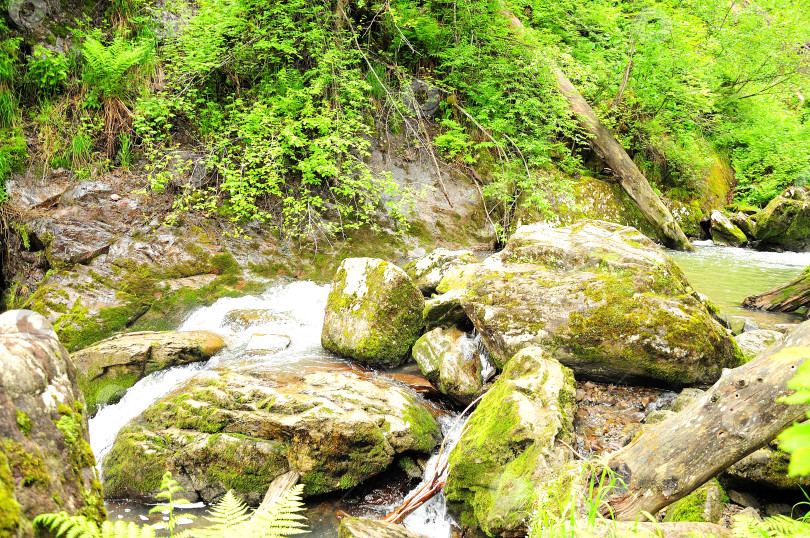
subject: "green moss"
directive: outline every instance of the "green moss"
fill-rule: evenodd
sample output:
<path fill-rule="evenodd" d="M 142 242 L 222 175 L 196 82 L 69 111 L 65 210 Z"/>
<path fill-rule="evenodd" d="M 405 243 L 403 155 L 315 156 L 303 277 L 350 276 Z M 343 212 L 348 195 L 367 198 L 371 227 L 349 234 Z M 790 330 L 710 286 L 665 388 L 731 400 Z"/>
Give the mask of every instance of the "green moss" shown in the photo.
<path fill-rule="evenodd" d="M 415 404 L 407 407 L 403 415 L 403 419 L 409 424 L 409 431 L 415 440 L 415 449 L 421 452 L 429 453 L 436 446 L 441 436 L 437 422 L 429 412 L 421 406 Z"/>
<path fill-rule="evenodd" d="M 126 426 L 118 435 L 115 443 L 109 453 L 104 459 L 105 489 L 105 495 L 109 498 L 125 498 L 135 493 L 143 493 L 158 492 L 162 477 L 167 467 L 170 453 L 166 448 L 166 444 L 163 439 L 157 436 L 145 433 L 136 427 Z"/>
<path fill-rule="evenodd" d="M 16 411 L 16 422 L 21 432 L 26 436 L 30 436 L 30 432 L 32 427 L 32 423 L 30 417 L 25 413 L 18 409 Z"/>
<path fill-rule="evenodd" d="M 712 517 L 720 514 L 706 514 L 706 503 L 708 496 L 709 489 L 717 488 L 720 493 L 720 497 L 719 502 L 724 503 L 729 500 L 716 478 L 707 483 L 685 497 L 677 501 L 668 507 L 665 521 L 670 522 L 706 522 L 717 523 Z"/>
<path fill-rule="evenodd" d="M 14 495 L 15 485 L 7 457 L 4 450 L 0 450 L 0 536 L 7 537 L 17 536 L 17 531 L 20 524 L 20 507 L 16 500 Z M 4 445 L 0 445 L 0 448 L 4 448 Z"/>
<path fill-rule="evenodd" d="M 5 438 L 0 441 L 0 447 L 5 454 L 9 466 L 14 476 L 19 475 L 23 487 L 34 487 L 42 491 L 50 486 L 51 480 L 43 460 L 41 452 L 36 447 L 36 453 L 31 453 L 25 450 L 22 445 L 9 438 Z"/>
<path fill-rule="evenodd" d="M 138 373 L 127 373 L 112 377 L 107 377 L 90 380 L 83 376 L 78 375 L 78 382 L 84 396 L 87 407 L 88 414 L 92 416 L 98 411 L 99 407 L 116 403 L 122 398 L 128 388 L 134 385 L 141 377 Z"/>
<path fill-rule="evenodd" d="M 275 456 L 255 447 L 258 443 L 267 444 L 268 441 L 247 436 L 235 436 L 228 434 L 219 436 L 212 442 L 208 442 L 206 448 L 194 455 L 205 470 L 205 475 L 207 483 L 220 485 L 226 490 L 233 490 L 238 493 L 264 493 L 273 479 L 289 470 L 286 446 L 277 444 Z"/>

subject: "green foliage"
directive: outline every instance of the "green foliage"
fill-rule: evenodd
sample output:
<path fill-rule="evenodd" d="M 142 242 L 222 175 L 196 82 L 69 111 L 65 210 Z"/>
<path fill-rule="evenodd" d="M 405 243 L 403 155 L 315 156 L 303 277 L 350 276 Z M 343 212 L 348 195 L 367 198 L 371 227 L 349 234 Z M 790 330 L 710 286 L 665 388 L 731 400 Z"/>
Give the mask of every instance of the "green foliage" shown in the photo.
<path fill-rule="evenodd" d="M 602 514 L 610 512 L 607 500 L 613 492 L 624 487 L 620 480 L 613 471 L 608 468 L 591 461 L 586 461 L 583 468 L 587 476 L 584 489 L 579 487 L 579 474 L 571 475 L 567 469 L 560 473 L 552 484 L 544 491 L 538 493 L 537 508 L 529 524 L 528 538 L 576 538 L 595 535 L 597 530 L 613 536 L 617 530 L 615 522 Z M 655 534 L 635 527 L 627 533 L 646 537 Z M 651 521 L 656 521 L 650 514 L 642 514 Z"/>
<path fill-rule="evenodd" d="M 161 523 L 154 528 L 167 529 L 171 537 L 175 536 L 175 530 L 178 525 L 178 519 L 175 512 L 178 506 L 187 505 L 189 501 L 183 498 L 175 498 L 175 494 L 183 492 L 183 488 L 179 486 L 178 482 L 173 479 L 170 472 L 166 472 L 162 478 L 160 486 L 160 492 L 155 496 L 160 499 L 165 499 L 165 502 L 158 505 L 150 509 L 150 513 L 156 513 L 165 515 L 165 523 Z M 186 514 L 185 518 L 195 520 L 196 516 Z"/>
<path fill-rule="evenodd" d="M 103 44 L 96 36 L 88 35 L 82 45 L 81 50 L 83 61 L 83 77 L 89 88 L 88 102 L 92 105 L 98 106 L 98 98 L 121 98 L 133 85 L 132 73 L 134 69 L 151 61 L 154 52 L 152 43 L 146 42 L 131 42 L 120 36 L 116 37 L 107 45 Z"/>
<path fill-rule="evenodd" d="M 297 485 L 286 492 L 272 504 L 261 507 L 251 515 L 249 508 L 230 491 L 210 510 L 207 519 L 212 524 L 206 527 L 186 530 L 176 534 L 178 519 L 173 511 L 180 505 L 189 503 L 184 499 L 176 499 L 174 495 L 183 491 L 172 478 L 171 473 L 165 472 L 161 484 L 161 492 L 156 496 L 167 501 L 151 509 L 149 513 L 161 513 L 169 518 L 165 524 L 139 526 L 131 523 L 105 521 L 100 528 L 96 523 L 83 516 L 71 516 L 64 512 L 53 514 L 41 514 L 34 519 L 34 525 L 51 530 L 57 537 L 76 538 L 155 538 L 155 529 L 168 529 L 170 537 L 183 538 L 224 538 L 234 536 L 249 538 L 277 538 L 306 533 L 303 514 L 304 506 L 301 500 L 303 485 Z M 191 518 L 188 514 L 184 514 L 183 519 Z"/>
<path fill-rule="evenodd" d="M 67 59 L 64 55 L 54 52 L 39 45 L 37 45 L 28 61 L 27 70 L 25 77 L 26 81 L 31 84 L 40 92 L 44 95 L 51 95 L 57 92 L 61 86 L 65 84 L 68 78 L 68 63 Z"/>
<path fill-rule="evenodd" d="M 810 535 L 810 523 L 805 518 L 799 519 L 794 519 L 781 515 L 768 517 L 761 521 L 756 520 L 752 518 L 736 516 L 734 520 L 733 533 L 735 538 L 798 538 Z"/>

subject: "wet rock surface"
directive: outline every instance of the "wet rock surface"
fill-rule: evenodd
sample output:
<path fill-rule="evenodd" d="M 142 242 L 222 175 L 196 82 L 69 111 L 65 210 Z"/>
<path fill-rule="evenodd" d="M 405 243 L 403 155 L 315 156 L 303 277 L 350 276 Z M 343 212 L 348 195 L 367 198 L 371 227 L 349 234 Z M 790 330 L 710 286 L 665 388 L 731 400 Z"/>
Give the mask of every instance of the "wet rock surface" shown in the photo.
<path fill-rule="evenodd" d="M 59 341 L 51 325 L 41 315 L 25 310 L 11 310 L 0 315 L 0 535 L 26 538 L 36 536 L 30 520 L 40 513 L 63 511 L 99 522 L 106 518 L 93 454 L 90 448 L 82 395 L 78 385 L 76 371 L 68 353 Z"/>
<path fill-rule="evenodd" d="M 453 267 L 479 262 L 471 250 L 451 250 L 440 248 L 419 259 L 409 263 L 403 268 L 423 294 L 427 296 L 433 293 L 447 271 Z"/>
<path fill-rule="evenodd" d="M 760 329 L 745 332 L 734 337 L 741 350 L 748 360 L 752 359 L 770 345 L 783 337 L 782 333 L 772 330 Z"/>
<path fill-rule="evenodd" d="M 154 405 L 122 430 L 103 463 L 106 494 L 111 497 L 153 498 L 164 470 L 171 470 L 191 500 L 215 501 L 231 488 L 250 503 L 258 505 L 270 481 L 291 469 L 300 472 L 307 496 L 348 489 L 389 467 L 400 454 L 430 452 L 437 444 L 440 437 L 438 425 L 430 411 L 411 390 L 382 378 L 364 377 L 344 371 L 336 372 L 315 369 L 307 373 L 286 375 L 254 366 L 242 371 L 224 370 L 205 380 L 193 381 Z"/>

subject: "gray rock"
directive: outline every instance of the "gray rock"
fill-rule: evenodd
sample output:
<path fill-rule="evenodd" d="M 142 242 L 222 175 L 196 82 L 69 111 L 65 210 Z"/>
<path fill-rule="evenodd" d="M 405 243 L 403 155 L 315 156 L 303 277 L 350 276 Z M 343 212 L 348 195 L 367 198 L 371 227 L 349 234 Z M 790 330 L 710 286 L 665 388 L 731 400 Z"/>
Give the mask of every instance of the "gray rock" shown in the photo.
<path fill-rule="evenodd" d="M 291 470 L 299 471 L 306 497 L 351 488 L 368 478 L 386 470 L 398 456 L 407 453 L 430 453 L 440 440 L 440 430 L 432 414 L 412 390 L 373 374 L 362 377 L 355 373 L 312 370 L 301 372 L 282 372 L 255 364 L 239 370 L 219 370 L 216 377 L 194 379 L 148 409 L 120 432 L 109 454 L 104 458 L 105 494 L 111 498 L 154 498 L 162 474 L 169 469 L 185 489 L 185 496 L 191 500 L 215 501 L 230 489 L 251 504 L 258 504 L 274 478 Z"/>
<path fill-rule="evenodd" d="M 800 495 L 800 487 L 807 489 L 810 485 L 810 477 L 792 477 L 788 475 L 787 470 L 791 455 L 779 449 L 775 441 L 750 454 L 727 469 L 720 475 L 722 480 L 731 487 L 749 490 L 765 489 L 772 490 L 792 491 Z"/>
<path fill-rule="evenodd" d="M 760 514 L 759 509 L 752 507 L 747 507 L 738 514 L 739 517 L 748 518 L 752 519 L 756 521 L 762 521 L 762 518 Z"/>
<path fill-rule="evenodd" d="M 77 382 L 76 371 L 68 353 L 59 341 L 52 327 L 41 315 L 25 310 L 11 310 L 0 315 L 0 517 L 0 536 L 31 538 L 40 534 L 34 532 L 31 520 L 41 513 L 65 511 L 71 514 L 82 514 L 99 523 L 106 518 L 94 457 L 88 443 L 89 439 L 82 395 Z"/>
<path fill-rule="evenodd" d="M 742 333 L 734 337 L 741 350 L 748 360 L 752 359 L 772 344 L 777 341 L 782 339 L 783 334 L 777 331 L 760 329 Z"/>
<path fill-rule="evenodd" d="M 406 265 L 404 269 L 424 295 L 428 296 L 433 293 L 445 274 L 450 268 L 462 265 L 466 265 L 479 262 L 470 250 L 458 250 L 452 251 L 447 249 L 439 248 L 427 255 Z"/>
<path fill-rule="evenodd" d="M 220 335 L 208 331 L 168 332 L 141 331 L 114 336 L 73 353 L 73 359 L 77 367 L 79 383 L 87 399 L 89 414 L 94 414 L 99 406 L 115 402 L 122 397 L 125 391 L 148 374 L 174 366 L 207 360 L 226 346 Z"/>
<path fill-rule="evenodd" d="M 792 512 L 793 508 L 791 505 L 783 503 L 771 503 L 766 505 L 764 510 L 767 517 L 771 517 L 779 515 L 783 515 L 790 516 Z"/>
<path fill-rule="evenodd" d="M 743 333 L 760 330 L 760 328 L 754 321 L 749 318 L 745 318 L 745 320 L 742 331 Z"/>
<path fill-rule="evenodd" d="M 748 493 L 735 490 L 730 490 L 728 494 L 730 501 L 741 506 L 746 507 L 750 507 L 754 509 L 760 509 L 761 505 L 757 499 L 752 495 Z"/>
<path fill-rule="evenodd" d="M 412 353 L 422 372 L 437 388 L 441 393 L 447 395 L 457 403 L 464 405 L 468 405 L 483 392 L 484 381 L 482 375 L 482 365 L 477 348 L 472 338 L 462 331 L 454 327 L 446 329 L 437 328 L 423 335 L 414 345 Z"/>
<path fill-rule="evenodd" d="M 245 349 L 245 353 L 253 355 L 264 355 L 277 353 L 289 347 L 291 343 L 290 337 L 286 335 L 276 334 L 254 333 L 250 337 Z"/>
<path fill-rule="evenodd" d="M 326 306 L 321 341 L 324 348 L 363 364 L 373 366 L 394 367 L 408 360 L 411 347 L 421 333 L 423 311 L 425 302 L 421 293 L 403 270 L 388 262 L 370 258 L 348 258 L 341 263 L 333 282 Z"/>
<path fill-rule="evenodd" d="M 778 248 L 795 251 L 806 251 L 810 246 L 810 195 L 806 187 L 793 186 L 787 189 L 773 200 L 761 211 L 752 217 L 756 223 L 756 237 L 759 242 L 758 248 Z"/>
<path fill-rule="evenodd" d="M 731 216 L 731 222 L 739 228 L 746 236 L 750 240 L 756 239 L 756 223 L 750 216 L 743 212 L 740 211 Z"/>
<path fill-rule="evenodd" d="M 101 181 L 84 181 L 69 189 L 62 194 L 60 199 L 60 203 L 66 205 L 76 204 L 80 202 L 87 203 L 98 203 L 108 198 L 113 191 L 112 187 L 107 182 Z"/>
<path fill-rule="evenodd" d="M 429 331 L 437 327 L 468 326 L 472 324 L 464 311 L 461 301 L 466 292 L 462 289 L 453 289 L 445 293 L 443 293 L 425 301 L 425 306 L 423 312 L 423 322 L 425 329 Z"/>
<path fill-rule="evenodd" d="M 684 388 L 670 405 L 669 410 L 678 413 L 687 406 L 694 400 L 700 397 L 705 391 L 697 388 Z"/>

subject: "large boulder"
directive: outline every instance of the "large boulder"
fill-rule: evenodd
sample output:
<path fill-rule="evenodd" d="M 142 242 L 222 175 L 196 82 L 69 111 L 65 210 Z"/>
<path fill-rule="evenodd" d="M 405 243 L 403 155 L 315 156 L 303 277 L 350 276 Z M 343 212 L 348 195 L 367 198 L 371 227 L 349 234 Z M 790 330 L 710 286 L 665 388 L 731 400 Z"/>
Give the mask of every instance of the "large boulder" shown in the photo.
<path fill-rule="evenodd" d="M 421 333 L 424 304 L 424 297 L 404 271 L 391 263 L 371 258 L 349 258 L 342 262 L 333 281 L 326 308 L 321 340 L 323 347 L 340 355 L 370 366 L 393 367 L 401 364 L 408 360 L 411 347 Z"/>
<path fill-rule="evenodd" d="M 68 353 L 59 341 L 51 325 L 41 315 L 25 310 L 15 310 L 0 314 L 0 537 L 32 537 L 36 535 L 30 520 L 42 513 L 65 511 L 71 514 L 81 514 L 99 523 L 106 517 L 93 455 L 90 448 L 82 395 L 77 382 L 76 372 Z"/>
<path fill-rule="evenodd" d="M 806 251 L 810 246 L 810 194 L 806 187 L 790 187 L 774 199 L 760 212 L 753 217 L 756 223 L 756 236 L 759 248 L 778 248 L 797 251 Z"/>
<path fill-rule="evenodd" d="M 435 292 L 437 286 L 446 272 L 452 267 L 479 262 L 470 250 L 459 250 L 451 251 L 442 247 L 419 259 L 409 263 L 403 268 L 426 297 Z"/>
<path fill-rule="evenodd" d="M 473 339 L 466 333 L 453 327 L 448 329 L 436 328 L 423 335 L 414 345 L 412 354 L 423 374 L 438 388 L 439 392 L 448 396 L 458 404 L 468 405 L 483 392 L 484 381 L 482 373 L 482 364 L 478 349 Z"/>
<path fill-rule="evenodd" d="M 462 526 L 477 528 L 489 536 L 524 536 L 526 522 L 530 515 L 538 486 L 546 482 L 551 476 L 570 456 L 570 451 L 556 440 L 572 442 L 575 407 L 575 385 L 572 373 L 538 347 L 529 347 L 514 356 L 500 377 L 485 395 L 467 423 L 466 431 L 450 454 L 448 476 L 445 490 L 450 510 L 459 515 Z"/>
<path fill-rule="evenodd" d="M 522 226 L 509 240 L 504 250 L 475 266 L 464 266 L 464 273 L 450 272 L 439 287 L 464 287 L 466 292 L 458 301 L 482 337 L 497 366 L 501 367 L 520 349 L 530 346 L 541 346 L 551 351 L 554 357 L 579 374 L 610 382 L 650 381 L 676 386 L 717 381 L 723 368 L 732 368 L 742 363 L 743 357 L 737 345 L 713 316 L 705 304 L 693 293 L 680 269 L 659 247 L 635 229 L 605 222 L 586 220 L 565 228 L 551 228 L 540 225 Z"/>
<path fill-rule="evenodd" d="M 206 360 L 225 347 L 225 341 L 218 335 L 209 331 L 167 332 L 141 331 L 111 337 L 74 353 L 73 358 L 79 373 L 79 382 L 86 399 L 89 413 L 94 414 L 98 406 L 116 402 L 128 388 L 150 373 L 174 366 Z"/>
<path fill-rule="evenodd" d="M 748 242 L 748 239 L 743 231 L 736 226 L 728 216 L 717 210 L 713 210 L 709 217 L 709 232 L 713 241 L 719 244 L 738 247 Z"/>
<path fill-rule="evenodd" d="M 215 501 L 230 489 L 252 504 L 258 504 L 272 479 L 291 470 L 299 471 L 306 496 L 348 489 L 389 467 L 399 455 L 407 453 L 429 453 L 441 438 L 438 426 L 432 414 L 412 390 L 370 374 L 365 379 L 350 373 L 313 370 L 308 372 L 284 374 L 253 365 L 250 370 L 220 370 L 215 377 L 197 378 L 149 408 L 120 432 L 110 452 L 103 460 L 106 496 L 113 498 L 155 498 L 163 472 L 170 470 L 192 500 Z"/>

